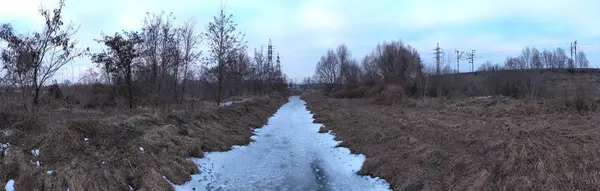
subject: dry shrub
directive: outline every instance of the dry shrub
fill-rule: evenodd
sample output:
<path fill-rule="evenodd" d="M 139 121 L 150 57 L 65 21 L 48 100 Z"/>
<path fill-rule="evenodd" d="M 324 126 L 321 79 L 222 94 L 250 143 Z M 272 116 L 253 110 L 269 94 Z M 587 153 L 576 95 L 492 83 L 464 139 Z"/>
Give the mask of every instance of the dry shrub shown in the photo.
<path fill-rule="evenodd" d="M 521 71 L 506 70 L 502 71 L 493 71 L 487 73 L 487 78 L 485 83 L 488 88 L 488 92 L 492 95 L 500 95 L 507 96 L 515 98 L 523 98 L 534 99 L 539 96 L 544 95 L 545 89 L 542 82 L 543 78 L 539 71 Z"/>
<path fill-rule="evenodd" d="M 52 84 L 46 91 L 46 96 L 55 99 L 61 99 L 63 98 L 63 94 L 61 90 L 61 89 L 58 84 Z"/>
<path fill-rule="evenodd" d="M 369 87 L 365 86 L 350 85 L 346 85 L 342 88 L 337 90 L 331 94 L 332 99 L 333 98 L 342 99 L 346 98 L 348 99 L 361 98 L 365 96 L 365 94 L 369 89 Z"/>
<path fill-rule="evenodd" d="M 375 98 L 372 102 L 379 104 L 388 105 L 393 104 L 397 102 L 402 101 L 408 96 L 406 95 L 403 87 L 399 85 L 387 85 L 385 89 L 377 96 Z"/>
<path fill-rule="evenodd" d="M 368 98 L 372 98 L 377 96 L 384 90 L 386 86 L 383 84 L 378 84 L 373 86 L 365 93 L 365 97 Z"/>
<path fill-rule="evenodd" d="M 86 90 L 79 98 L 83 106 L 87 108 L 97 108 L 112 107 L 116 106 L 116 99 L 114 95 L 113 90 L 111 87 L 101 84 L 93 84 L 91 88 Z"/>
<path fill-rule="evenodd" d="M 367 91 L 370 90 L 369 87 L 365 86 L 360 86 L 354 89 L 349 92 L 349 98 L 360 98 L 364 97 Z"/>
<path fill-rule="evenodd" d="M 575 91 L 574 96 L 572 92 L 566 93 L 565 92 L 564 101 L 564 105 L 568 108 L 573 109 L 578 112 L 586 112 L 597 111 L 599 108 L 600 100 L 596 99 L 594 95 L 593 95 L 587 90 L 591 87 L 586 87 L 579 85 Z"/>

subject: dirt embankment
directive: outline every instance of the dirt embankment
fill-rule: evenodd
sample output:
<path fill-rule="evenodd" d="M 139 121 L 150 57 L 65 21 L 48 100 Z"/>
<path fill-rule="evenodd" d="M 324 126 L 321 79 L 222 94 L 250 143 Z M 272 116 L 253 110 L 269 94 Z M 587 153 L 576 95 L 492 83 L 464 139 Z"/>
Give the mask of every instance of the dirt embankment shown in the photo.
<path fill-rule="evenodd" d="M 387 180 L 394 190 L 595 190 L 600 188 L 600 129 L 596 127 L 600 122 L 597 113 L 587 113 L 581 114 L 553 109 L 542 103 L 527 103 L 506 98 L 449 100 L 435 99 L 411 100 L 399 105 L 385 106 L 372 104 L 365 100 L 351 100 L 329 99 L 319 95 L 312 94 L 303 96 L 310 110 L 315 113 L 316 122 L 325 124 L 327 128 L 336 133 L 336 139 L 341 140 L 340 146 L 347 147 L 355 153 L 364 153 L 367 158 L 359 174 L 378 176 Z"/>
<path fill-rule="evenodd" d="M 111 117 L 95 120 L 67 120 L 60 124 L 46 123 L 5 112 L 0 113 L 0 144 L 0 158 L 0 189 L 4 188 L 8 179 L 14 179 L 16 190 L 64 190 L 68 188 L 75 191 L 84 190 L 129 190 L 131 186 L 136 190 L 172 190 L 171 182 L 175 184 L 182 184 L 191 179 L 191 174 L 199 173 L 197 166 L 185 158 L 190 157 L 202 157 L 204 152 L 229 150 L 232 146 L 248 144 L 254 128 L 261 127 L 267 120 L 286 100 L 282 98 L 262 98 L 226 106 L 200 110 L 192 114 L 147 114 L 130 117 Z"/>

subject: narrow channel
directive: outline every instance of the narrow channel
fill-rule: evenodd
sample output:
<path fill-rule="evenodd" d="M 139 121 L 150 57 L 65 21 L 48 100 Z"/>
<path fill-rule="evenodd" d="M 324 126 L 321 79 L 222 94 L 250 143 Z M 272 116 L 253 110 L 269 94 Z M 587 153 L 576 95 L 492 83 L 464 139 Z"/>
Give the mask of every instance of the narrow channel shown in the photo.
<path fill-rule="evenodd" d="M 272 116 L 264 127 L 257 129 L 252 143 L 246 146 L 235 146 L 231 151 L 206 153 L 204 158 L 198 159 L 192 159 L 200 168 L 201 173 L 192 176 L 192 180 L 183 185 L 175 185 L 176 190 L 313 190 L 317 191 L 336 190 L 389 190 L 389 184 L 382 179 L 363 176 L 357 174 L 364 161 L 364 155 L 354 155 L 346 148 L 334 148 L 338 143 L 331 134 L 319 134 L 318 130 L 321 125 L 312 123 L 312 114 L 306 109 L 305 102 L 297 96 L 289 97 L 289 102 L 284 105 Z"/>

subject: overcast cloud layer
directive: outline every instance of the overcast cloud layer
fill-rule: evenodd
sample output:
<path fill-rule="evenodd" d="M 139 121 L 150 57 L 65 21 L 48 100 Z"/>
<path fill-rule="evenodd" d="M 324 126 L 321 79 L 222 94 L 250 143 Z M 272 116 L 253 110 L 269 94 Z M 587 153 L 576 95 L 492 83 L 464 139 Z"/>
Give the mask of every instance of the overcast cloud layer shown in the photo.
<path fill-rule="evenodd" d="M 280 1 L 271 0 L 224 0 L 227 12 L 232 14 L 239 27 L 246 35 L 250 48 L 265 46 L 271 38 L 281 57 L 284 72 L 290 77 L 298 80 L 312 75 L 318 58 L 328 49 L 344 43 L 351 49 L 354 57 L 360 58 L 371 51 L 381 41 L 402 40 L 420 51 L 425 64 L 434 64 L 433 51 L 438 41 L 449 55 L 456 49 L 468 51 L 476 49 L 476 66 L 488 59 L 497 64 L 501 62 L 508 56 L 516 56 L 524 46 L 533 46 L 539 49 L 561 47 L 569 50 L 569 43 L 577 39 L 581 46 L 577 48 L 586 52 L 593 67 L 598 67 L 600 59 L 600 24 L 596 23 L 600 15 L 600 0 L 505 0 L 501 1 L 483 0 L 327 0 Z M 173 12 L 180 22 L 194 17 L 199 30 L 204 30 L 205 26 L 219 10 L 221 2 L 217 0 L 66 0 L 65 20 L 71 20 L 81 26 L 78 36 L 82 46 L 89 47 L 94 51 L 99 51 L 101 46 L 92 40 L 99 37 L 101 32 L 109 34 L 123 30 L 136 30 L 140 28 L 146 12 Z M 37 11 L 41 4 L 51 8 L 56 2 L 51 0 L 1 0 L 0 13 L 0 23 L 10 22 L 19 30 L 24 32 L 39 29 L 42 25 L 42 18 Z M 79 72 L 94 66 L 87 58 L 82 58 L 67 67 L 56 77 L 60 79 L 79 79 Z M 462 65 L 461 71 L 470 71 L 470 66 Z"/>

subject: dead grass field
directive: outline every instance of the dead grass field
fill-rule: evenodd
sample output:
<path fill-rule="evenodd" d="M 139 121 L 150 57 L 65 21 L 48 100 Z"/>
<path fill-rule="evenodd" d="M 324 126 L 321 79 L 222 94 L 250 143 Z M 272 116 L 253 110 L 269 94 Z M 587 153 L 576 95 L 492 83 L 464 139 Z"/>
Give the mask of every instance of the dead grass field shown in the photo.
<path fill-rule="evenodd" d="M 252 129 L 261 127 L 267 120 L 286 100 L 282 98 L 264 97 L 221 107 L 209 106 L 194 109 L 198 112 L 190 113 L 175 110 L 168 112 L 155 112 L 151 110 L 138 109 L 134 112 L 122 112 L 78 109 L 72 110 L 57 110 L 40 114 L 37 119 L 31 119 L 10 111 L 0 112 L 0 143 L 9 143 L 9 146 L 0 148 L 0 189 L 4 188 L 8 179 L 15 179 L 15 190 L 75 190 L 129 190 L 129 185 L 136 190 L 173 190 L 171 183 L 182 184 L 191 179 L 191 174 L 199 173 L 197 166 L 185 158 L 190 157 L 203 157 L 203 152 L 214 151 L 227 151 L 234 145 L 245 145 L 251 141 Z M 37 148 L 40 152 L 38 157 L 31 152 Z"/>
<path fill-rule="evenodd" d="M 420 100 L 409 100 L 389 106 L 377 105 L 366 99 L 331 99 L 314 93 L 301 97 L 307 101 L 308 108 L 315 113 L 315 122 L 322 123 L 336 134 L 336 139 L 342 141 L 339 146 L 348 147 L 355 153 L 363 153 L 367 158 L 359 174 L 378 176 L 386 179 L 394 190 L 597 190 L 600 186 L 600 130 L 597 126 L 600 122 L 600 115 L 596 112 L 575 112 L 559 102 L 546 101 L 530 102 L 501 97 L 493 98 L 468 98 L 457 100 L 448 100 L 427 98 Z"/>

